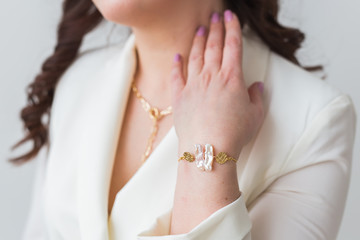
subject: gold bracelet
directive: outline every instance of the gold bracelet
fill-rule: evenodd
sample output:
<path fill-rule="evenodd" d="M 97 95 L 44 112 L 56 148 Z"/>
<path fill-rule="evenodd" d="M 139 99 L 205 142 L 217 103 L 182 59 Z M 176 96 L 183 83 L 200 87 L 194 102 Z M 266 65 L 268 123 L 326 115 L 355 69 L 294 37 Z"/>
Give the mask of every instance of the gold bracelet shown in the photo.
<path fill-rule="evenodd" d="M 195 144 L 195 156 L 188 152 L 184 152 L 182 156 L 178 159 L 178 161 L 183 160 L 185 160 L 189 162 L 192 162 L 196 161 L 196 164 L 198 168 L 202 170 L 211 171 L 212 169 L 212 163 L 214 158 L 217 163 L 218 163 L 222 165 L 223 164 L 229 161 L 233 161 L 236 163 L 237 161 L 238 160 L 228 155 L 224 152 L 220 152 L 215 156 L 213 156 L 213 149 L 211 145 L 206 143 L 205 148 L 205 153 L 203 150 L 202 146 L 199 144 Z"/>

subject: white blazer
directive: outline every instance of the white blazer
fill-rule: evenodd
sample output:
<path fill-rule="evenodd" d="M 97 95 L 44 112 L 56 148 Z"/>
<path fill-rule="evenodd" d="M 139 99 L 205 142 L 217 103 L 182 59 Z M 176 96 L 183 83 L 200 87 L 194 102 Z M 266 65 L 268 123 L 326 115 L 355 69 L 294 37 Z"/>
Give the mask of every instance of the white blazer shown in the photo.
<path fill-rule="evenodd" d="M 33 201 L 23 239 L 116 240 L 150 239 L 163 240 L 220 240 L 255 239 L 277 240 L 300 239 L 335 239 L 341 220 L 348 189 L 355 129 L 355 113 L 351 99 L 345 94 L 273 52 L 248 29 L 243 31 L 243 69 L 247 86 L 256 81 L 263 81 L 265 86 L 265 120 L 257 136 L 242 150 L 237 166 L 239 184 L 242 194 L 240 198 L 215 212 L 188 233 L 179 235 L 169 235 L 170 222 L 176 181 L 178 158 L 178 139 L 173 126 L 140 169 L 117 194 L 110 218 L 107 212 L 109 186 L 116 149 L 136 63 L 134 34 L 125 43 L 96 49 L 82 53 L 62 77 L 57 86 L 51 111 L 50 134 L 50 145 L 46 157 L 38 159 L 39 167 L 35 184 Z"/>

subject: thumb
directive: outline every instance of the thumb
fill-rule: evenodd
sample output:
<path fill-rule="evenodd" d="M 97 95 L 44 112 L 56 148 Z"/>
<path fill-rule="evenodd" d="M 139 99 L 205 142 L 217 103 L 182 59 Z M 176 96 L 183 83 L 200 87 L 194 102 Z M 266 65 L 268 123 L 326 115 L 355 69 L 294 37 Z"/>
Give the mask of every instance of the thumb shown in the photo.
<path fill-rule="evenodd" d="M 171 78 L 172 98 L 175 99 L 177 98 L 183 89 L 185 85 L 185 82 L 183 72 L 183 63 L 182 58 L 180 54 L 176 54 L 174 58 L 174 60 L 172 68 Z"/>
<path fill-rule="evenodd" d="M 248 91 L 251 102 L 253 102 L 255 105 L 260 106 L 258 105 L 262 106 L 263 100 L 264 85 L 263 82 L 255 82 L 249 87 Z"/>

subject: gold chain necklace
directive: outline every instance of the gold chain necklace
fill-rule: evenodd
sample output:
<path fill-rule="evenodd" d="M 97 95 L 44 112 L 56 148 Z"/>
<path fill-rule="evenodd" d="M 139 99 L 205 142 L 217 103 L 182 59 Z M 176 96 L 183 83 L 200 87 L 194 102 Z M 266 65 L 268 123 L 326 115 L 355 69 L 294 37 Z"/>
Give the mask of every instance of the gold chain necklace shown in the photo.
<path fill-rule="evenodd" d="M 144 110 L 149 113 L 149 115 L 153 122 L 153 126 L 152 127 L 150 136 L 148 140 L 145 152 L 142 156 L 142 164 L 144 163 L 149 156 L 151 152 L 153 143 L 154 140 L 158 131 L 158 122 L 162 117 L 172 113 L 172 106 L 167 107 L 167 108 L 161 111 L 157 108 L 156 107 L 152 107 L 144 98 L 140 93 L 133 81 L 132 85 L 132 89 L 136 96 L 140 101 Z"/>

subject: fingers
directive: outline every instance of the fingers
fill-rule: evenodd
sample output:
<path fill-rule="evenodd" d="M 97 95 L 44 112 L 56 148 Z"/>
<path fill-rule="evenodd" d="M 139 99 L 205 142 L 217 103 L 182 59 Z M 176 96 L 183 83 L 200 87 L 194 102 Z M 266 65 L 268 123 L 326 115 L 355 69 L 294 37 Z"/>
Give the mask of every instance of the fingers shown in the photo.
<path fill-rule="evenodd" d="M 211 18 L 211 22 L 209 34 L 207 39 L 204 59 L 205 63 L 205 67 L 217 72 L 220 68 L 222 59 L 223 46 L 224 38 L 224 29 L 220 14 L 216 12 L 212 14 Z"/>
<path fill-rule="evenodd" d="M 204 56 L 206 41 L 206 29 L 204 26 L 200 26 L 197 31 L 193 41 L 193 44 L 190 53 L 189 58 L 188 69 L 189 75 L 199 74 L 201 72 L 204 62 Z"/>
<path fill-rule="evenodd" d="M 226 33 L 224 43 L 224 47 L 221 67 L 222 71 L 228 72 L 241 73 L 242 59 L 242 54 L 241 27 L 238 19 L 236 15 L 229 10 L 224 11 L 224 17 Z"/>
<path fill-rule="evenodd" d="M 185 85 L 185 81 L 183 71 L 183 60 L 180 54 L 176 54 L 174 58 L 174 62 L 173 63 L 171 81 L 172 95 L 172 99 L 175 100 L 180 94 Z"/>
<path fill-rule="evenodd" d="M 242 89 L 246 90 L 245 84 L 242 77 L 242 45 L 241 28 L 240 23 L 236 15 L 229 10 L 224 11 L 224 21 L 222 21 L 220 14 L 216 12 L 212 14 L 210 28 L 207 36 L 207 32 L 204 26 L 199 27 L 195 36 L 193 42 L 189 57 L 188 70 L 188 76 L 196 76 L 203 72 L 206 78 L 214 73 L 221 73 L 220 76 L 225 76 L 225 82 L 230 81 L 240 81 Z"/>
<path fill-rule="evenodd" d="M 263 114 L 263 98 L 264 86 L 263 82 L 255 82 L 249 87 L 248 91 L 251 102 L 257 107 L 255 107 L 258 111 L 259 115 L 261 115 L 260 118 L 262 118 Z"/>

